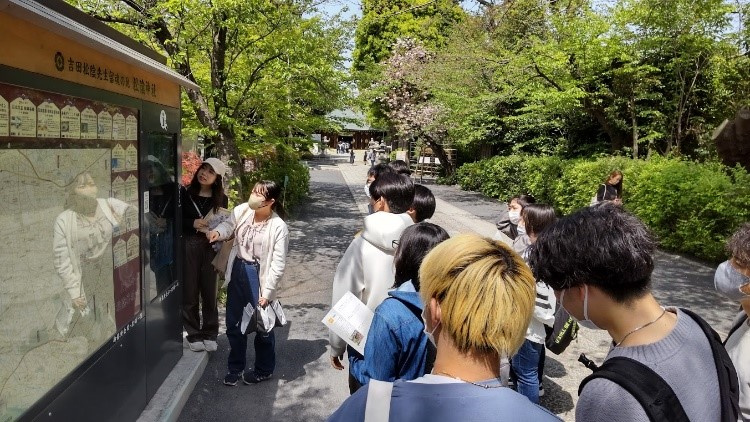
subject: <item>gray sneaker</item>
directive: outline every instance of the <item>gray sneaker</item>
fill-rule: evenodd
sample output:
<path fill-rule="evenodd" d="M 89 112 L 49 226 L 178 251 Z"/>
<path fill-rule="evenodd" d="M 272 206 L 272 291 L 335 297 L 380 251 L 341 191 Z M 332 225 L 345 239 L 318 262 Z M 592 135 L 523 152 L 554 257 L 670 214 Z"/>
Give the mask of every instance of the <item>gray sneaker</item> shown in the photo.
<path fill-rule="evenodd" d="M 202 352 L 206 350 L 206 348 L 203 342 L 201 341 L 198 341 L 194 342 L 188 342 L 188 345 L 191 351 L 198 352 Z"/>
<path fill-rule="evenodd" d="M 207 352 L 213 352 L 217 351 L 218 347 L 217 341 L 213 340 L 204 340 L 203 343 L 204 347 Z"/>

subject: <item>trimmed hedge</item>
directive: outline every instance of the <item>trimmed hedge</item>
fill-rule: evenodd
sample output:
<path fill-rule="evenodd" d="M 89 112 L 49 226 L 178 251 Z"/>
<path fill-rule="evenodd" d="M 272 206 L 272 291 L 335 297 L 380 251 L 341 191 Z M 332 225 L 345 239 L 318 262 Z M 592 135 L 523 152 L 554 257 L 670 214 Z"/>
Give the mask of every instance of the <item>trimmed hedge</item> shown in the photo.
<path fill-rule="evenodd" d="M 718 163 L 697 163 L 683 160 L 658 157 L 647 160 L 634 160 L 623 157 L 566 160 L 556 157 L 538 157 L 513 155 L 492 158 L 462 165 L 457 171 L 457 182 L 463 189 L 479 191 L 488 196 L 505 200 L 519 193 L 531 193 L 540 202 L 552 205 L 561 214 L 568 214 L 589 204 L 598 187 L 612 170 L 619 169 L 624 173 L 623 202 L 625 208 L 646 223 L 659 240 L 663 248 L 689 254 L 702 259 L 717 261 L 725 259 L 724 245 L 726 240 L 742 223 L 750 221 L 750 173 L 741 167 L 729 168 Z"/>

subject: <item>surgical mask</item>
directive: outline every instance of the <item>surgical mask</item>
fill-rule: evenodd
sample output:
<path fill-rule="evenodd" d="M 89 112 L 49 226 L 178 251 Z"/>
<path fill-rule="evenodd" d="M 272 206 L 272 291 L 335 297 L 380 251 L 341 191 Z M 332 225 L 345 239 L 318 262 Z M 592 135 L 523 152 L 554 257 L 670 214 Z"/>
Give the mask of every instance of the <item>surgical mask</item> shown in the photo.
<path fill-rule="evenodd" d="M 367 197 L 370 198 L 370 192 L 369 187 L 370 189 L 370 183 L 366 183 L 364 186 L 364 190 Z"/>
<path fill-rule="evenodd" d="M 423 309 L 421 316 L 424 326 L 423 331 L 427 337 L 430 342 L 436 347 L 436 342 L 434 337 L 434 333 L 440 324 L 440 320 L 438 323 L 431 331 L 427 331 L 427 327 L 426 322 L 427 320 L 425 316 L 425 310 Z"/>
<path fill-rule="evenodd" d="M 256 210 L 262 207 L 262 203 L 264 202 L 264 198 L 262 196 L 254 195 L 256 194 L 251 194 L 247 202 L 250 208 L 251 209 Z"/>
<path fill-rule="evenodd" d="M 566 309 L 563 304 L 565 290 L 562 290 L 560 297 L 560 304 L 572 318 L 576 320 L 578 324 L 586 328 L 597 330 L 602 330 L 594 322 L 589 319 L 588 312 L 588 286 L 584 285 L 585 289 L 584 304 L 584 320 L 578 320 L 574 317 L 572 313 Z"/>
<path fill-rule="evenodd" d="M 744 299 L 750 298 L 750 294 L 740 289 L 750 292 L 750 277 L 739 272 L 728 260 L 719 265 L 715 273 L 714 281 L 716 290 L 728 298 L 737 301 Z"/>
<path fill-rule="evenodd" d="M 509 211 L 508 213 L 509 219 L 512 224 L 518 225 L 518 224 L 520 220 L 520 211 Z"/>

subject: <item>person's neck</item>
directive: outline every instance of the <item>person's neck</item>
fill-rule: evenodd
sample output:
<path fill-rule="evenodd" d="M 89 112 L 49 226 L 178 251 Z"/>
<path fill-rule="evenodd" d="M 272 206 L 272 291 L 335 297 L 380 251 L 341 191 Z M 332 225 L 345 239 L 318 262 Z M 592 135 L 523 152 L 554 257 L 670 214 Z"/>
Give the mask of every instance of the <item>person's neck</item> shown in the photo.
<path fill-rule="evenodd" d="M 270 218 L 272 211 L 270 207 L 264 207 L 257 210 L 255 210 L 254 217 L 253 221 L 256 223 L 264 221 Z"/>
<path fill-rule="evenodd" d="M 211 185 L 200 185 L 199 196 L 207 197 L 211 197 L 213 193 L 213 191 Z"/>
<path fill-rule="evenodd" d="M 460 379 L 464 381 L 477 382 L 500 377 L 499 356 L 495 353 L 482 353 L 474 352 L 464 353 L 459 351 L 450 339 L 443 337 L 439 341 L 440 346 L 437 351 L 436 359 L 433 368 L 432 373 L 446 375 Z"/>
<path fill-rule="evenodd" d="M 675 326 L 677 319 L 676 314 L 669 312 L 664 313 L 664 310 L 649 292 L 643 297 L 635 300 L 631 303 L 623 304 L 614 302 L 608 305 L 607 315 L 604 324 L 615 344 L 626 346 L 636 346 L 650 344 L 660 340 L 667 336 Z"/>
<path fill-rule="evenodd" d="M 749 298 L 741 301 L 741 306 L 745 313 L 749 316 L 750 316 L 750 298 Z"/>

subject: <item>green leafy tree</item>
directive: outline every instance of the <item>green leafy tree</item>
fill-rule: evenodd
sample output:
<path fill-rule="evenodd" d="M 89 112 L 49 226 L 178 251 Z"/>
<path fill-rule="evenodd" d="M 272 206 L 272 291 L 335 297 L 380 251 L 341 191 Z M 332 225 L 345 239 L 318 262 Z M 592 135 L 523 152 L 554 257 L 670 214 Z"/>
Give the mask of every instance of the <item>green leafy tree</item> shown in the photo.
<path fill-rule="evenodd" d="M 355 71 L 363 72 L 372 71 L 374 65 L 381 62 L 389 57 L 393 46 L 398 38 L 409 38 L 417 40 L 429 49 L 443 45 L 446 39 L 445 35 L 453 24 L 460 21 L 465 14 L 456 0 L 362 0 L 362 6 L 363 16 L 358 23 L 355 35 L 355 48 L 353 54 L 353 67 Z"/>
<path fill-rule="evenodd" d="M 200 90 L 186 90 L 183 100 L 187 129 L 203 135 L 214 150 L 214 154 L 229 162 L 241 193 L 242 155 L 258 143 L 303 143 L 312 129 L 323 124 L 325 114 L 338 106 L 346 98 L 344 56 L 349 29 L 338 21 L 326 22 L 314 15 L 314 5 L 310 0 L 279 1 L 269 0 L 247 1 L 231 0 L 136 0 L 110 1 L 80 0 L 72 3 L 94 17 L 115 25 L 118 29 L 164 53 L 175 70 L 200 86 Z"/>

